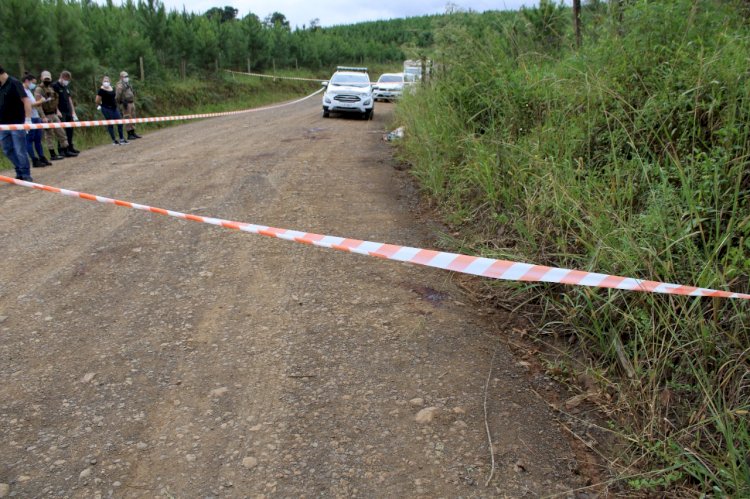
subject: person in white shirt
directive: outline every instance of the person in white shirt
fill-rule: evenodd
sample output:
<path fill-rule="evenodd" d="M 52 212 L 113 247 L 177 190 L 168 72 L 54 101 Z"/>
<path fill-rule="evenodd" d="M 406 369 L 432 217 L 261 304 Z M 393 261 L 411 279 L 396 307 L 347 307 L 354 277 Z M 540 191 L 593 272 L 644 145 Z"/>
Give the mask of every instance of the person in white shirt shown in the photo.
<path fill-rule="evenodd" d="M 41 167 L 50 166 L 51 162 L 45 158 L 42 143 L 43 130 L 38 129 L 28 131 L 26 138 L 26 145 L 28 154 L 31 158 L 33 167 Z M 39 112 L 43 103 L 45 102 L 43 98 L 36 99 L 33 93 L 37 85 L 37 79 L 33 75 L 27 74 L 23 77 L 22 81 L 25 92 L 32 104 L 32 124 L 42 123 L 42 120 Z"/>

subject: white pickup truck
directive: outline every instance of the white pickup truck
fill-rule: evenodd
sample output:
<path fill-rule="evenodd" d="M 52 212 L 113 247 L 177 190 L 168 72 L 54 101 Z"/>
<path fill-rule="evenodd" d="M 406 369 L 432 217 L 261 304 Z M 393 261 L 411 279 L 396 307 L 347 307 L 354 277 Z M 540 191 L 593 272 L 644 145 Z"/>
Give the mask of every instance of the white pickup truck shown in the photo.
<path fill-rule="evenodd" d="M 402 97 L 404 85 L 404 73 L 387 73 L 380 76 L 373 88 L 374 100 L 394 100 Z"/>
<path fill-rule="evenodd" d="M 373 88 L 366 68 L 339 66 L 329 81 L 322 83 L 326 88 L 322 99 L 323 117 L 328 118 L 331 112 L 346 113 L 360 113 L 364 119 L 372 119 L 374 108 Z"/>

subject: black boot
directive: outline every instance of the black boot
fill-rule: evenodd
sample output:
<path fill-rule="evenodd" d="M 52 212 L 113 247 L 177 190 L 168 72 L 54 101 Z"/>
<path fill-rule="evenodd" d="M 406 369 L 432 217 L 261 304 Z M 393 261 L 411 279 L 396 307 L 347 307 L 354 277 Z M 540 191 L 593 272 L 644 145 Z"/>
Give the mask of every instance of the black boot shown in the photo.
<path fill-rule="evenodd" d="M 64 147 L 66 148 L 61 148 L 61 154 L 65 157 L 76 157 L 78 154 L 72 152 L 69 147 Z"/>
<path fill-rule="evenodd" d="M 50 158 L 52 161 L 56 161 L 64 159 L 64 156 L 58 155 L 58 153 L 53 149 L 49 149 L 50 157 Z"/>
<path fill-rule="evenodd" d="M 51 166 L 52 163 L 51 163 L 47 160 L 45 156 L 41 155 L 40 155 L 39 159 L 40 167 L 47 166 Z"/>
<path fill-rule="evenodd" d="M 71 144 L 67 149 L 69 152 L 76 156 L 81 153 L 80 152 L 79 150 L 78 150 Z"/>
<path fill-rule="evenodd" d="M 39 160 L 38 159 L 34 157 L 35 158 L 31 158 L 32 165 L 30 166 L 37 168 L 41 166 L 47 166 L 45 165 L 41 165 Z"/>
<path fill-rule="evenodd" d="M 131 140 L 142 138 L 141 136 L 137 134 L 135 130 L 134 129 L 129 131 L 128 132 L 128 139 Z"/>

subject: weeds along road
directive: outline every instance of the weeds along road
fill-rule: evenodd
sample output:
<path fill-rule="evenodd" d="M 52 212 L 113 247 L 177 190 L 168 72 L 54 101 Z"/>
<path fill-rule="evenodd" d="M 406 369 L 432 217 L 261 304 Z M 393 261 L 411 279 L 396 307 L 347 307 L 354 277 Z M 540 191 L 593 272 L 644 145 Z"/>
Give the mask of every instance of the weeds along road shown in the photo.
<path fill-rule="evenodd" d="M 3 259 L 0 271 L 0 481 L 0 490 L 18 497 L 397 496 L 487 496 L 553 493 L 582 486 L 572 451 L 548 407 L 531 392 L 528 377 L 502 346 L 495 356 L 487 397 L 488 420 L 498 465 L 490 487 L 483 486 L 491 468 L 482 399 L 496 343 L 491 328 L 460 295 L 449 273 L 315 248 L 11 186 L 0 186 L 0 237 Z M 280 227 L 416 246 L 429 244 L 435 234 L 414 216 L 414 196 L 404 175 L 392 168 L 391 152 L 380 136 L 392 114 L 390 104 L 378 104 L 374 121 L 321 117 L 317 98 L 284 109 L 194 123 L 154 132 L 126 147 L 103 146 L 33 173 L 38 182 L 182 211 Z"/>

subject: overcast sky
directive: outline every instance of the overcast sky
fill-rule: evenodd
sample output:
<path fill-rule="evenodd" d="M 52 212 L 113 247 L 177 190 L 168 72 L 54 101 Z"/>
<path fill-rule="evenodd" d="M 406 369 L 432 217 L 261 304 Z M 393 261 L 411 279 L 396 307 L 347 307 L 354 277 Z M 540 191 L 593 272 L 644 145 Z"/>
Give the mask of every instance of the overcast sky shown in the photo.
<path fill-rule="evenodd" d="M 319 18 L 322 26 L 353 23 L 372 20 L 398 18 L 445 12 L 448 0 L 418 0 L 414 1 L 402 0 L 278 0 L 271 2 L 264 0 L 162 0 L 167 8 L 181 10 L 184 6 L 187 11 L 202 13 L 213 7 L 222 7 L 228 4 L 238 9 L 240 18 L 251 12 L 263 19 L 274 11 L 281 12 L 289 19 L 292 27 L 306 25 L 313 19 Z M 463 9 L 471 9 L 475 11 L 517 9 L 523 5 L 530 6 L 536 4 L 539 0 L 455 0 L 450 2 Z"/>

